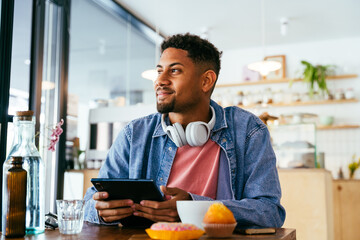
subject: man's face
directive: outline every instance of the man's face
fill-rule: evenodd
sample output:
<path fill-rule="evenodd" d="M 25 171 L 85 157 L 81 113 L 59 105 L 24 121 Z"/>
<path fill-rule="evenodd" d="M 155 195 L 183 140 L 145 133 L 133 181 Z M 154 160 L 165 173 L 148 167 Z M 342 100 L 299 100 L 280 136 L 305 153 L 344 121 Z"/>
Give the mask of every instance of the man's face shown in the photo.
<path fill-rule="evenodd" d="M 154 88 L 156 93 L 157 109 L 160 113 L 177 112 L 182 112 L 190 110 L 200 103 L 200 97 L 204 94 L 201 90 L 201 80 L 200 82 L 201 72 L 187 55 L 187 51 L 174 48 L 168 48 L 163 52 L 157 67 L 158 77 L 154 84 Z"/>

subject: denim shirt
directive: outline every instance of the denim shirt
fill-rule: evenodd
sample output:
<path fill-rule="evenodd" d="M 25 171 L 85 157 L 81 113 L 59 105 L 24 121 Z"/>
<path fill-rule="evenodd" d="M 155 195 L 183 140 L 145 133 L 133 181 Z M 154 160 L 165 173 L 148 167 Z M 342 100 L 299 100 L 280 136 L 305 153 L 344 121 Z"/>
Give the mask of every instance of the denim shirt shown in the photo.
<path fill-rule="evenodd" d="M 285 209 L 280 205 L 281 192 L 276 164 L 276 159 L 270 141 L 270 135 L 266 126 L 258 117 L 238 107 L 231 107 L 223 108 L 211 100 L 211 104 L 214 108 L 216 116 L 216 122 L 209 137 L 221 147 L 218 182 L 217 199 L 221 201 L 233 212 L 239 228 L 252 228 L 281 227 L 285 219 Z M 99 178 L 124 178 L 153 179 L 158 187 L 167 183 L 174 158 L 177 150 L 176 146 L 163 130 L 161 126 L 161 113 L 156 113 L 139 119 L 134 120 L 125 126 L 110 149 L 106 160 L 99 172 Z M 92 187 L 87 190 L 85 197 L 85 221 L 96 223 L 106 224 L 98 215 L 92 195 L 97 191 Z M 209 198 L 189 193 L 194 200 L 213 200 Z M 168 124 L 170 119 L 166 119 Z"/>

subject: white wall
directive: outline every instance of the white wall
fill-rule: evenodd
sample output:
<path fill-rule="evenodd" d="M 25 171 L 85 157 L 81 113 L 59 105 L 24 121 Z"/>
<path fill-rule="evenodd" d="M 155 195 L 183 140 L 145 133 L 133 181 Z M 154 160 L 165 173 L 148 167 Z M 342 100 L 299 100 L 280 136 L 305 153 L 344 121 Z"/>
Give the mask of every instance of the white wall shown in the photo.
<path fill-rule="evenodd" d="M 298 77 L 302 69 L 301 60 L 305 60 L 315 64 L 330 64 L 337 65 L 337 74 L 356 74 L 360 75 L 360 37 L 354 38 L 335 39 L 324 41 L 271 46 L 267 46 L 266 51 L 266 56 L 277 55 L 286 55 L 286 61 L 287 77 L 293 78 Z M 346 177 L 348 174 L 347 164 L 352 161 L 351 156 L 355 153 L 359 159 L 360 155 L 360 129 L 348 129 L 346 130 L 323 130 L 317 132 L 317 142 L 318 152 L 325 152 L 325 167 L 332 171 L 334 177 L 337 177 L 338 167 L 342 167 Z M 253 112 L 258 115 L 262 112 L 266 111 L 274 115 L 294 113 L 315 113 L 319 115 L 331 115 L 335 117 L 335 124 L 360 124 L 360 103 L 349 103 L 345 104 L 323 105 L 314 105 L 310 106 L 252 109 Z M 224 51 L 222 59 L 222 67 L 218 82 L 218 84 L 234 83 L 242 81 L 242 68 L 249 63 L 257 61 L 263 58 L 262 48 L 251 48 L 247 49 L 236 49 Z M 301 82 L 295 84 L 290 89 L 287 83 L 279 84 L 261 85 L 227 88 L 219 88 L 215 90 L 214 95 L 234 95 L 239 90 L 252 92 L 261 91 L 268 87 L 272 89 L 281 89 L 285 92 L 306 91 L 306 85 Z M 352 79 L 328 81 L 328 88 L 331 90 L 353 88 L 357 99 L 360 99 L 360 77 Z M 360 169 L 355 176 L 360 179 Z"/>

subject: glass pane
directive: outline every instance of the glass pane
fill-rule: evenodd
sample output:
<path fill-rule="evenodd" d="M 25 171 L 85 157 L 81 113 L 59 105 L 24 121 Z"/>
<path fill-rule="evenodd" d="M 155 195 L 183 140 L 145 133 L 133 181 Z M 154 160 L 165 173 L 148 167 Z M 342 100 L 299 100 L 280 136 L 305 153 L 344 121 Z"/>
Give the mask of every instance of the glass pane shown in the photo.
<path fill-rule="evenodd" d="M 31 29 L 32 15 L 32 1 L 24 0 L 15 1 L 14 10 L 14 21 L 13 34 L 12 55 L 11 70 L 10 89 L 10 94 L 8 114 L 14 115 L 16 111 L 28 109 L 29 93 L 30 60 Z"/>
<path fill-rule="evenodd" d="M 52 152 L 48 149 L 50 145 L 50 141 L 52 130 L 55 126 L 58 118 L 59 93 L 60 71 L 60 59 L 62 59 L 61 52 L 62 54 L 61 48 L 62 40 L 61 31 L 64 14 L 63 8 L 50 1 L 45 1 L 45 16 L 44 39 L 43 72 L 41 100 L 40 127 L 39 151 L 45 164 L 46 185 L 45 190 L 46 197 L 45 208 L 46 212 L 55 210 L 55 204 L 56 175 L 57 171 L 56 156 L 56 152 Z"/>
<path fill-rule="evenodd" d="M 142 33 L 133 27 L 129 22 L 106 11 L 92 1 L 72 1 L 71 12 L 70 46 L 69 69 L 67 130 L 69 161 L 73 158 L 71 149 L 75 138 L 80 138 L 80 149 L 85 150 L 88 143 L 89 129 L 89 112 L 91 108 L 103 106 L 118 107 L 142 103 L 149 104 L 155 104 L 155 97 L 152 88 L 152 81 L 141 78 L 141 73 L 146 70 L 155 68 L 155 43 L 150 40 Z"/>
<path fill-rule="evenodd" d="M 31 33 L 32 5 L 32 1 L 23 0 L 17 0 L 14 4 L 13 40 L 12 47 L 11 73 L 10 78 L 10 93 L 8 115 L 14 115 L 16 111 L 23 110 L 28 110 L 29 94 L 30 51 Z M 14 130 L 13 123 L 8 123 L 7 135 L 6 156 L 7 156 L 13 144 Z M 0 2 L 0 13 L 1 11 L 1 0 Z"/>
<path fill-rule="evenodd" d="M 8 132 L 7 136 L 6 151 L 6 157 L 7 157 L 9 153 L 12 146 L 13 146 L 14 136 L 15 132 L 14 134 L 14 124 L 11 122 L 9 122 L 8 125 L 8 130 L 7 128 Z"/>

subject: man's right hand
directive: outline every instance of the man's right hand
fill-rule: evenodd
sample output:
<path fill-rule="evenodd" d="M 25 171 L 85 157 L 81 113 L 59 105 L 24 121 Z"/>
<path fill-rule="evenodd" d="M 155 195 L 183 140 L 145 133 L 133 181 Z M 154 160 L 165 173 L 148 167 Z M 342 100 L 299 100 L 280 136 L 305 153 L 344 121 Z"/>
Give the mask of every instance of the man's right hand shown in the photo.
<path fill-rule="evenodd" d="M 96 202 L 95 207 L 97 210 L 100 217 L 106 222 L 111 222 L 119 220 L 132 215 L 134 211 L 132 207 L 130 207 L 134 205 L 133 201 L 129 199 L 125 200 L 112 200 L 106 201 L 106 200 L 109 196 L 110 195 L 106 192 L 96 192 L 93 196 L 93 198 Z"/>

